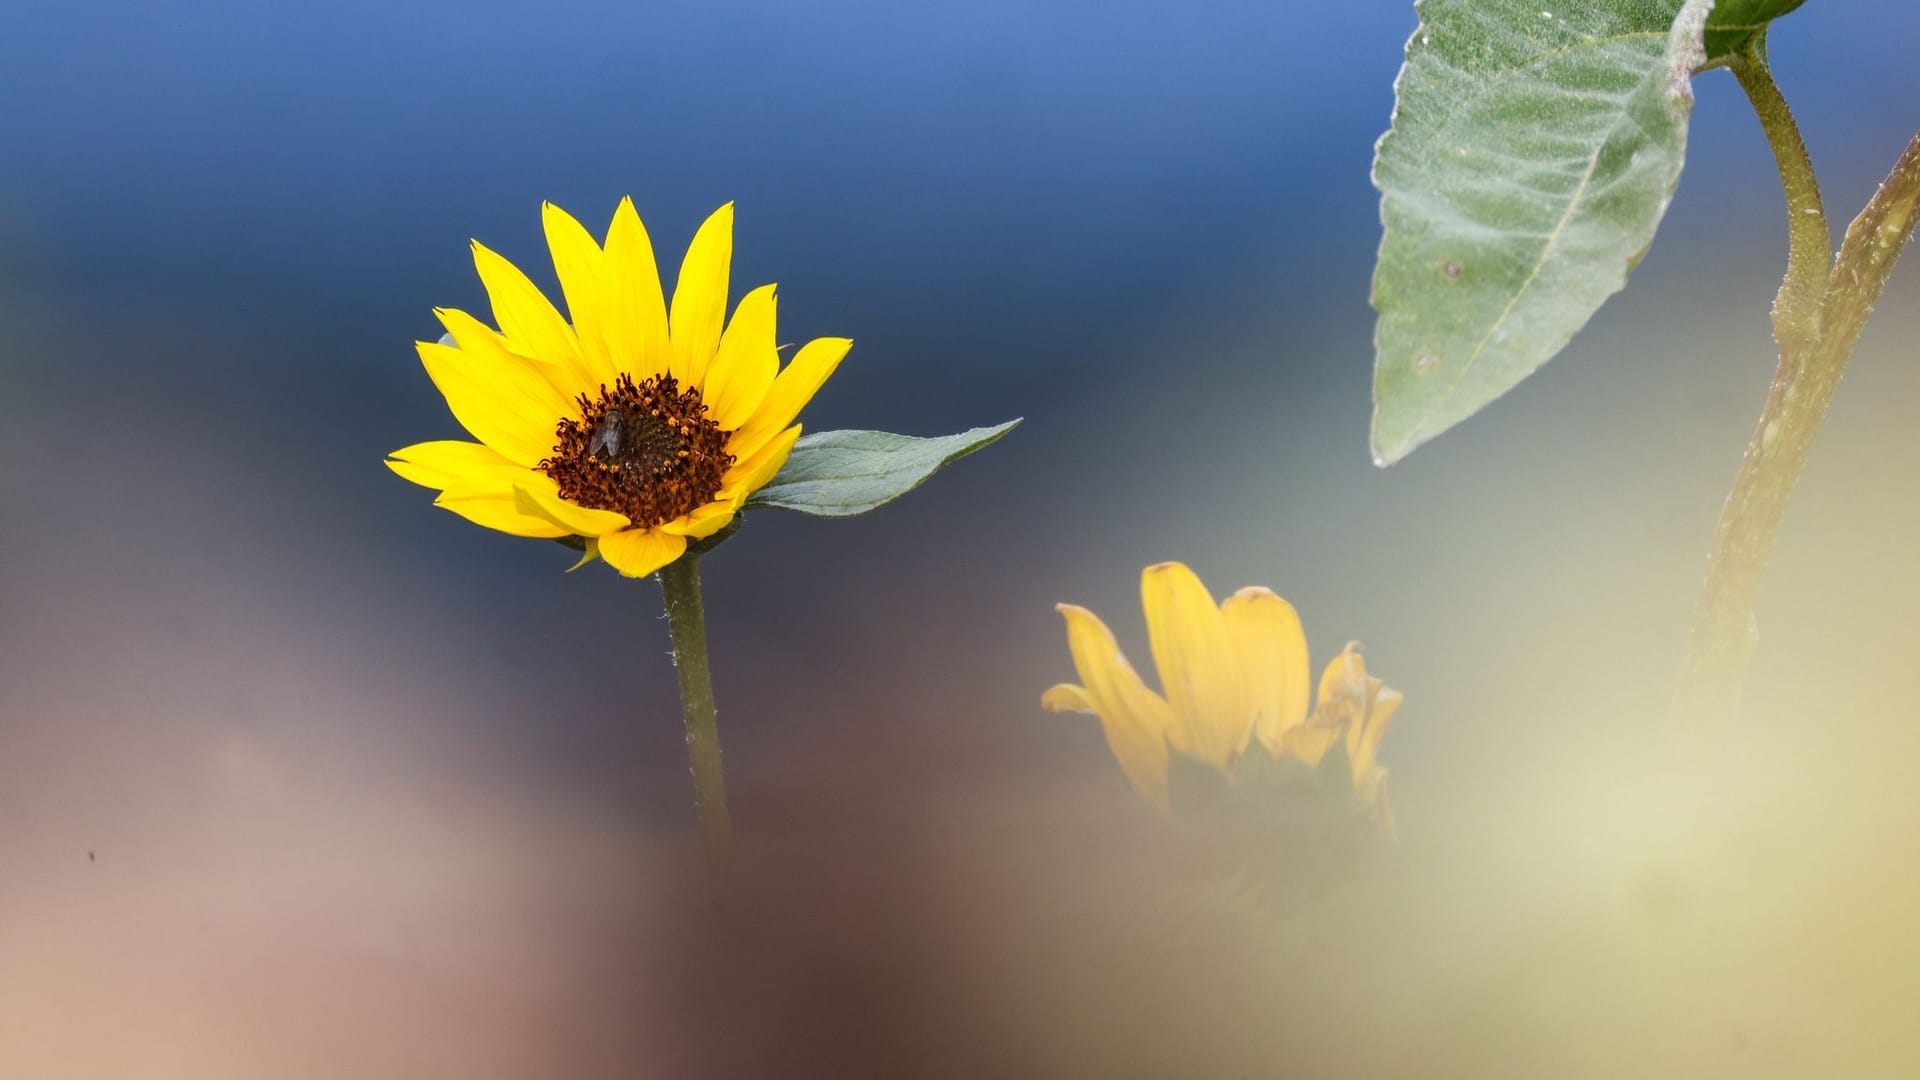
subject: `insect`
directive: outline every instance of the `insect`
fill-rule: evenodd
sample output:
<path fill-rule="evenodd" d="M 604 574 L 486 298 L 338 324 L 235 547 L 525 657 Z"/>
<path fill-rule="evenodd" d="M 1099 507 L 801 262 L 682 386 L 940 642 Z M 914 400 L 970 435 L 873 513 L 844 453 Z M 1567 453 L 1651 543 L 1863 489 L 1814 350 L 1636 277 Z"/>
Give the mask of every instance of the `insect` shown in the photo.
<path fill-rule="evenodd" d="M 587 456 L 592 457 L 600 457 L 604 460 L 610 461 L 619 454 L 623 419 L 620 409 L 609 409 L 596 427 L 587 449 Z"/>

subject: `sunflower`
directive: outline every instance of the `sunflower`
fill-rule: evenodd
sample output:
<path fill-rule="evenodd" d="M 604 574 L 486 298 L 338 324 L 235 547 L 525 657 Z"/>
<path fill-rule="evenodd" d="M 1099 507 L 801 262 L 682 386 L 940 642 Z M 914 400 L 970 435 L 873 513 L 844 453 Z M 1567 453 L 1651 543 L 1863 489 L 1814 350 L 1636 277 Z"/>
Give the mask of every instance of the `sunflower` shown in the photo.
<path fill-rule="evenodd" d="M 723 205 L 700 226 L 683 260 L 669 307 L 647 233 L 630 199 L 622 199 L 601 244 L 573 217 L 550 203 L 543 206 L 544 231 L 566 307 L 566 316 L 511 262 L 475 240 L 471 248 L 498 330 L 460 310 L 436 309 L 447 337 L 417 344 L 418 356 L 455 417 L 477 441 L 429 441 L 394 451 L 385 463 L 402 477 L 440 492 L 434 503 L 475 523 L 510 535 L 583 541 L 586 562 L 599 557 L 630 578 L 649 575 L 732 523 L 745 500 L 780 471 L 802 430 L 794 420 L 852 347 L 846 338 L 818 338 L 800 347 L 782 370 L 775 335 L 775 285 L 748 291 L 727 319 L 734 207 Z"/>
<path fill-rule="evenodd" d="M 1351 643 L 1325 667 L 1316 693 L 1312 687 L 1307 641 L 1294 607 L 1267 588 L 1245 587 L 1217 605 L 1197 575 L 1184 564 L 1166 561 L 1143 570 L 1142 595 L 1150 646 L 1164 694 L 1148 688 L 1125 657 L 1107 626 L 1089 609 L 1071 604 L 1057 605 L 1067 624 L 1069 646 L 1081 684 L 1054 685 L 1041 698 L 1046 709 L 1097 714 L 1116 759 L 1138 793 L 1164 813 L 1170 810 L 1168 779 L 1171 753 L 1177 752 L 1229 776 L 1256 740 L 1271 760 L 1294 759 L 1314 768 L 1343 738 L 1354 792 L 1390 828 L 1384 790 L 1385 770 L 1376 762 L 1379 745 L 1403 697 L 1367 672 L 1357 643 Z"/>

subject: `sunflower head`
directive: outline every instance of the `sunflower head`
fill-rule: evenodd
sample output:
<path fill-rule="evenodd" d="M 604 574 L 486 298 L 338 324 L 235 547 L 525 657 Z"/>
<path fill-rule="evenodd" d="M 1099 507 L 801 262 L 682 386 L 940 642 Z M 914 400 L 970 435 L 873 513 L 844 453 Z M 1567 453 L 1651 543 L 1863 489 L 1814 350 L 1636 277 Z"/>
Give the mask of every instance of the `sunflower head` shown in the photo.
<path fill-rule="evenodd" d="M 1261 789 L 1312 775 L 1316 791 L 1324 789 L 1330 777 L 1343 788 L 1343 805 L 1361 804 L 1390 832 L 1391 820 L 1385 797 L 1385 770 L 1376 762 L 1380 743 L 1401 702 L 1401 694 L 1368 674 L 1357 643 L 1351 643 L 1325 667 L 1316 690 L 1312 689 L 1307 644 L 1298 615 L 1289 603 L 1266 588 L 1244 588 L 1217 604 L 1199 578 L 1184 564 L 1169 562 L 1148 567 L 1142 575 L 1142 595 L 1150 647 L 1163 691 L 1147 688 L 1099 617 L 1081 606 L 1059 604 L 1080 683 L 1055 685 L 1042 696 L 1045 709 L 1097 714 L 1114 755 L 1138 793 L 1163 813 L 1178 812 L 1178 792 L 1169 775 L 1192 778 L 1185 788 L 1238 789 L 1243 797 L 1266 798 Z"/>
<path fill-rule="evenodd" d="M 636 384 L 631 375 L 622 372 L 611 389 L 603 388 L 594 398 L 579 394 L 580 416 L 559 421 L 553 455 L 540 461 L 538 468 L 555 481 L 561 498 L 576 504 L 620 512 L 645 527 L 680 519 L 713 501 L 724 486 L 724 473 L 737 459 L 727 451 L 727 433 L 708 415 L 698 387 L 681 388 L 672 375 L 649 376 Z"/>
<path fill-rule="evenodd" d="M 1376 837 L 1393 832 L 1377 750 L 1402 696 L 1368 674 L 1357 644 L 1350 644 L 1325 667 L 1316 689 L 1311 686 L 1307 643 L 1293 606 L 1265 588 L 1244 588 L 1217 605 L 1198 577 L 1182 563 L 1161 563 L 1143 571 L 1142 592 L 1150 646 L 1162 691 L 1147 688 L 1100 619 L 1084 607 L 1060 605 L 1080 683 L 1054 685 L 1041 698 L 1046 709 L 1097 714 L 1116 759 L 1139 794 L 1176 824 L 1178 862 L 1203 879 L 1234 878 L 1266 906 L 1279 909 L 1323 893 L 1356 876 Z"/>
<path fill-rule="evenodd" d="M 775 336 L 775 286 L 748 291 L 727 318 L 734 208 L 724 205 L 699 228 L 681 264 L 669 304 L 649 238 L 630 200 L 621 201 L 601 242 L 563 209 L 543 207 L 545 233 L 566 314 L 509 261 L 475 241 L 474 262 L 489 299 L 494 326 L 457 309 L 435 311 L 447 333 L 440 341 L 416 343 L 426 371 L 472 439 L 425 442 L 394 451 L 386 462 L 398 475 L 439 492 L 436 504 L 488 528 L 516 535 L 571 540 L 628 576 L 646 576 L 732 524 L 747 498 L 769 482 L 786 462 L 802 429 L 793 421 L 851 348 L 847 338 L 811 340 L 782 368 Z"/>

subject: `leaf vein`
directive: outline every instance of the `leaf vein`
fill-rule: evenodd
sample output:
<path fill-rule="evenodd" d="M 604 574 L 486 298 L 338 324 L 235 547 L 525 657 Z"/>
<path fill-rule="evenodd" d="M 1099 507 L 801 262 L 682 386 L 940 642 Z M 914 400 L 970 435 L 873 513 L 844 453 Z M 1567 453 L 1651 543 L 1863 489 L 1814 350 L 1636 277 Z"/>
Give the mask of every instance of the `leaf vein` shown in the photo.
<path fill-rule="evenodd" d="M 1597 149 L 1591 159 L 1563 214 L 1548 235 L 1539 255 L 1526 278 L 1476 345 L 1450 383 L 1441 404 L 1450 402 L 1467 373 L 1492 339 L 1535 283 L 1549 261 L 1575 212 L 1581 205 L 1599 165 L 1601 154 Z"/>

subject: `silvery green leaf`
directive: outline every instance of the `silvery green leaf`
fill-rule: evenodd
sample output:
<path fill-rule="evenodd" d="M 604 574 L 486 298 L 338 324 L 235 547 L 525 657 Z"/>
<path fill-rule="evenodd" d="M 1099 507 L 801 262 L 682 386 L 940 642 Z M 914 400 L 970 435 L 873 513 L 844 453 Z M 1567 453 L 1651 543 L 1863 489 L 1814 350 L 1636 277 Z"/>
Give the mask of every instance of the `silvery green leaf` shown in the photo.
<path fill-rule="evenodd" d="M 787 462 L 777 475 L 745 502 L 744 509 L 779 508 L 825 517 L 850 517 L 878 508 L 912 490 L 941 468 L 999 439 L 1021 421 L 1017 419 L 999 425 L 977 428 L 953 435 L 926 438 L 863 430 L 837 430 L 806 435 L 797 442 Z"/>
<path fill-rule="evenodd" d="M 1390 464 L 1500 396 L 1559 352 L 1607 298 L 1618 291 L 1651 241 L 1680 176 L 1692 103 L 1691 74 L 1708 60 L 1702 45 L 1707 4 L 1670 0 L 1420 0 L 1421 23 L 1407 47 L 1392 128 L 1379 144 L 1374 171 L 1385 226 L 1372 290 L 1377 321 L 1373 447 L 1377 463 Z"/>

